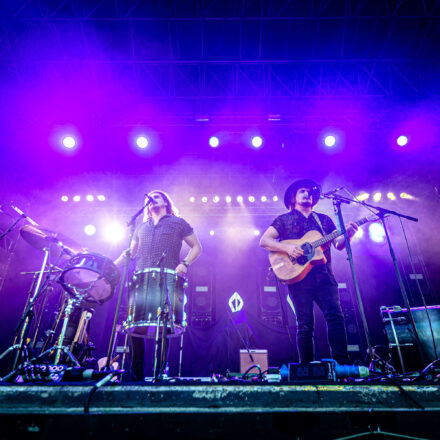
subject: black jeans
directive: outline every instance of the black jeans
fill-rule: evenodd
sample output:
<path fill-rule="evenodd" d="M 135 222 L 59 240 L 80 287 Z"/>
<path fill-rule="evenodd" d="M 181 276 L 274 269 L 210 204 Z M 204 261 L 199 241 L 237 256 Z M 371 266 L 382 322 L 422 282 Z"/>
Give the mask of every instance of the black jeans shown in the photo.
<path fill-rule="evenodd" d="M 346 332 L 343 314 L 341 309 L 337 284 L 332 275 L 324 274 L 314 274 L 312 271 L 303 281 L 289 286 L 290 296 L 293 302 L 295 309 L 297 321 L 297 332 L 296 339 L 300 362 L 309 362 L 314 360 L 314 345 L 313 341 L 314 329 L 314 320 L 313 303 L 315 302 L 323 313 L 327 324 L 328 340 L 331 350 L 333 359 L 341 364 L 345 364 L 349 363 Z"/>

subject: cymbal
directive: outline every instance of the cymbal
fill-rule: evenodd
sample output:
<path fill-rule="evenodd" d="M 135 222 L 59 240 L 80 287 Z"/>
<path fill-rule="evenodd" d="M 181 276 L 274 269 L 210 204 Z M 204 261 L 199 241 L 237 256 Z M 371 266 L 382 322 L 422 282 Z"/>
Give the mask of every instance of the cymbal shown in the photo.
<path fill-rule="evenodd" d="M 27 224 L 20 228 L 20 233 L 24 240 L 33 247 L 39 250 L 43 250 L 44 248 L 51 247 L 51 250 L 58 248 L 59 250 L 63 250 L 69 257 L 82 252 L 81 246 L 77 242 L 61 233 L 53 231 L 48 229 Z"/>

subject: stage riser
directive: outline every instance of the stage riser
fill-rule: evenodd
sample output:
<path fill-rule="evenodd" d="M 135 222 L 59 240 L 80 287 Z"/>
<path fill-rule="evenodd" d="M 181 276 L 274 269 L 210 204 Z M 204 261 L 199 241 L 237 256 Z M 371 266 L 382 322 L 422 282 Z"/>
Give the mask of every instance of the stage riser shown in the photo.
<path fill-rule="evenodd" d="M 132 412 L 147 413 L 226 412 L 234 413 L 261 412 L 304 411 L 312 412 L 373 410 L 378 411 L 393 411 L 418 410 L 417 406 L 405 395 L 395 387 L 374 385 L 375 386 L 333 385 L 297 386 L 293 385 L 279 386 L 266 385 L 252 386 L 236 386 L 230 385 L 146 386 L 118 385 L 99 389 L 93 396 L 90 406 L 90 412 L 107 413 L 128 413 Z M 0 414 L 21 413 L 35 413 L 50 414 L 59 413 L 82 414 L 86 397 L 91 390 L 90 386 L 54 385 L 56 386 L 0 386 Z M 406 386 L 405 390 L 425 408 L 432 411 L 440 411 L 440 386 Z"/>

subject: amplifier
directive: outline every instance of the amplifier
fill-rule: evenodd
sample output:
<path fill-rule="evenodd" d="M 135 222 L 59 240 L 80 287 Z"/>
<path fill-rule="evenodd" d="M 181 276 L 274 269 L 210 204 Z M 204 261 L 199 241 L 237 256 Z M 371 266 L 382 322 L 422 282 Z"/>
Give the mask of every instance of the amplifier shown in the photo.
<path fill-rule="evenodd" d="M 245 373 L 252 365 L 257 364 L 260 366 L 262 373 L 268 369 L 268 351 L 264 349 L 256 349 L 246 350 L 240 349 L 240 373 Z M 256 374 L 257 370 L 251 372 Z"/>
<path fill-rule="evenodd" d="M 423 307 L 410 308 L 412 313 L 424 356 L 427 361 L 435 361 L 440 355 L 440 305 L 428 306 L 427 310 Z M 390 347 L 403 346 L 410 346 L 415 344 L 415 336 L 411 324 L 408 310 L 399 306 L 387 307 L 382 305 L 381 310 L 382 319 L 388 341 Z M 431 320 L 431 327 L 429 322 Z"/>

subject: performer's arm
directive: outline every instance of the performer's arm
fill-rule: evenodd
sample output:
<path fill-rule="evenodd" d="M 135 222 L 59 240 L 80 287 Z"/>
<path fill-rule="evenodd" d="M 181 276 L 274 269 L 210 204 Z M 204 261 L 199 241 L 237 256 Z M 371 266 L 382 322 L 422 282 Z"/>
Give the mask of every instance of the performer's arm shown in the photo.
<path fill-rule="evenodd" d="M 350 223 L 346 225 L 346 229 L 349 240 L 351 241 L 352 237 L 357 233 L 358 227 L 355 222 L 348 222 Z M 333 244 L 337 250 L 341 250 L 345 249 L 346 246 L 345 239 L 344 235 L 342 235 L 333 240 Z"/>
<path fill-rule="evenodd" d="M 303 250 L 297 246 L 290 244 L 282 243 L 277 241 L 279 234 L 277 230 L 271 225 L 265 232 L 260 240 L 260 246 L 269 251 L 274 251 L 283 252 L 288 254 L 295 258 L 303 255 Z"/>
<path fill-rule="evenodd" d="M 188 266 L 194 262 L 199 256 L 201 252 L 202 248 L 200 243 L 196 235 L 193 233 L 183 238 L 183 240 L 190 248 L 190 249 L 187 255 L 184 259 L 182 263 L 180 263 L 175 269 L 177 273 L 186 273 Z"/>
<path fill-rule="evenodd" d="M 139 244 L 137 233 L 135 233 L 132 240 L 130 248 L 123 251 L 119 257 L 113 263 L 117 266 L 122 266 L 124 263 L 126 258 L 133 258 L 136 256 L 138 248 L 138 244 Z"/>

